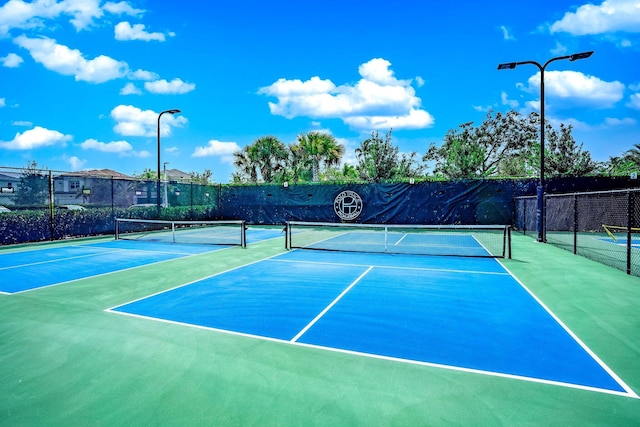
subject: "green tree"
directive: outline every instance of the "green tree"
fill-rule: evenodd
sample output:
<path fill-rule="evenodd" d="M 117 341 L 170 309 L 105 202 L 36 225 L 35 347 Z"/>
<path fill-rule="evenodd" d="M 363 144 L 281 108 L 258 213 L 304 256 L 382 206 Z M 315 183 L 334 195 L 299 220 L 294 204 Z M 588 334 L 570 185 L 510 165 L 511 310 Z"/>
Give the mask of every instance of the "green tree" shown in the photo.
<path fill-rule="evenodd" d="M 257 139 L 249 148 L 249 158 L 257 167 L 264 182 L 271 182 L 275 181 L 277 175 L 283 173 L 286 165 L 286 161 L 289 153 L 286 146 L 277 138 L 273 136 L 266 136 Z"/>
<path fill-rule="evenodd" d="M 431 146 L 423 158 L 423 160 L 428 161 L 435 160 L 436 164 L 433 171 L 437 175 L 441 175 L 451 179 L 461 179 L 482 176 L 482 163 L 485 156 L 485 151 L 481 145 L 467 139 L 461 139 L 450 137 L 448 133 L 445 139 L 445 144 L 440 148 L 435 147 L 435 145 Z"/>
<path fill-rule="evenodd" d="M 490 111 L 483 122 L 477 128 L 471 122 L 460 125 L 457 129 L 447 131 L 443 144 L 439 147 L 432 143 L 422 160 L 435 162 L 434 173 L 453 179 L 493 176 L 497 174 L 522 175 L 526 176 L 533 171 L 533 161 L 538 132 L 536 125 L 539 123 L 537 114 L 532 113 L 528 116 L 524 116 L 513 110 L 504 114 Z"/>
<path fill-rule="evenodd" d="M 608 161 L 604 162 L 601 166 L 603 172 L 612 175 L 628 175 L 634 172 L 638 172 L 640 169 L 640 144 L 635 144 L 632 148 L 624 152 L 622 156 L 618 156 L 610 157 Z"/>
<path fill-rule="evenodd" d="M 312 164 L 310 159 L 306 155 L 304 148 L 298 143 L 294 143 L 289 146 L 289 153 L 286 171 L 284 178 L 284 180 L 289 180 L 293 182 L 308 181 L 312 179 Z"/>
<path fill-rule="evenodd" d="M 630 162 L 639 167 L 640 167 L 640 144 L 635 144 L 634 147 L 628 150 L 624 153 L 624 160 L 628 162 Z"/>
<path fill-rule="evenodd" d="M 213 178 L 213 174 L 211 170 L 209 169 L 205 169 L 202 173 L 196 172 L 195 171 L 191 172 L 191 180 L 193 183 L 200 184 L 210 184 L 214 182 Z"/>
<path fill-rule="evenodd" d="M 39 169 L 36 161 L 32 161 L 27 163 L 20 177 L 16 199 L 16 204 L 24 206 L 42 206 L 48 204 L 50 188 L 49 181 L 49 176 L 46 172 L 46 167 Z"/>
<path fill-rule="evenodd" d="M 582 144 L 577 144 L 571 134 L 572 126 L 561 124 L 559 132 L 551 127 L 548 123 L 545 129 L 546 148 L 545 153 L 545 175 L 552 176 L 581 176 L 590 174 L 597 170 L 598 166 L 597 162 L 593 161 L 589 152 L 582 149 Z"/>
<path fill-rule="evenodd" d="M 383 138 L 379 135 L 378 131 L 372 132 L 371 137 L 363 141 L 355 151 L 358 163 L 356 167 L 357 172 L 360 179 L 371 182 L 379 182 L 384 180 L 399 179 L 418 176 L 423 173 L 423 167 L 416 158 L 417 153 L 413 152 L 408 154 L 399 155 L 399 149 L 392 144 L 392 130 L 390 130 Z"/>
<path fill-rule="evenodd" d="M 319 181 L 319 174 L 321 163 L 326 167 L 330 167 L 339 164 L 341 160 L 345 150 L 343 145 L 338 143 L 332 135 L 321 132 L 313 131 L 303 135 L 298 135 L 297 139 L 299 148 L 301 150 L 301 157 L 309 160 L 311 164 L 312 174 L 312 181 L 315 182 Z"/>
<path fill-rule="evenodd" d="M 156 180 L 158 176 L 156 171 L 153 170 L 149 168 L 145 168 L 143 172 L 137 175 L 134 176 L 137 178 L 143 180 Z"/>
<path fill-rule="evenodd" d="M 245 182 L 258 183 L 258 171 L 257 166 L 250 157 L 250 146 L 248 145 L 241 150 L 233 153 L 234 159 L 233 163 L 236 169 L 237 170 L 233 172 L 232 177 L 234 183 L 241 183 Z"/>
<path fill-rule="evenodd" d="M 267 136 L 256 139 L 254 143 L 244 147 L 242 150 L 234 153 L 234 166 L 237 168 L 233 175 L 234 182 L 250 182 L 257 183 L 260 176 L 264 182 L 273 182 L 284 175 L 289 152 L 286 146 L 274 136 Z"/>
<path fill-rule="evenodd" d="M 624 175 L 628 175 L 639 170 L 639 165 L 629 159 L 625 156 L 615 156 L 608 159 L 602 166 L 603 173 L 615 176 Z"/>

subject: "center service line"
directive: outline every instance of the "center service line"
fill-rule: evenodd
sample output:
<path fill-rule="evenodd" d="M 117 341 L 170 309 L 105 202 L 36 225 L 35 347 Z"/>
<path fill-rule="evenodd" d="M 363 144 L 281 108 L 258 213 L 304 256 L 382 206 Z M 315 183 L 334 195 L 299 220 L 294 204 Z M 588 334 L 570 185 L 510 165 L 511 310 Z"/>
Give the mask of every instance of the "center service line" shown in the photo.
<path fill-rule="evenodd" d="M 293 338 L 289 342 L 295 342 L 303 335 L 338 302 L 341 298 L 345 295 L 366 275 L 375 267 L 371 266 L 364 272 L 353 282 L 337 297 L 321 312 L 308 324 Z"/>

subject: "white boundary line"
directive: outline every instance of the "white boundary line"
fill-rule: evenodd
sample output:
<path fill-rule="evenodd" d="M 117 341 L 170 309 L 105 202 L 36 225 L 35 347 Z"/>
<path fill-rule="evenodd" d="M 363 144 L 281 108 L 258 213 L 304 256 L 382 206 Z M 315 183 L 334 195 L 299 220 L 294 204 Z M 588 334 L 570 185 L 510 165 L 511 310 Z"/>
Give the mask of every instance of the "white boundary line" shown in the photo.
<path fill-rule="evenodd" d="M 489 275 L 511 275 L 507 272 L 496 272 L 472 270 L 445 269 L 441 268 L 417 267 L 388 266 L 380 265 L 375 265 L 376 268 L 408 270 L 426 271 L 445 272 L 470 274 Z M 317 261 L 277 259 L 272 261 L 287 263 L 305 263 L 323 265 L 355 266 L 364 267 L 368 266 L 368 264 L 341 263 L 337 262 L 329 262 Z"/>
<path fill-rule="evenodd" d="M 133 300 L 104 310 L 106 312 L 138 318 L 156 321 L 210 331 L 297 346 L 371 358 L 406 363 L 421 366 L 440 368 L 455 371 L 519 380 L 583 390 L 639 399 L 640 397 L 610 368 L 573 333 L 553 312 L 520 281 L 513 274 L 500 260 L 494 259 L 507 273 L 490 273 L 493 274 L 508 274 L 564 329 L 625 391 L 624 392 L 543 379 L 455 366 L 386 356 L 303 343 L 297 341 L 306 331 L 358 282 L 374 267 L 371 266 L 343 292 L 308 325 L 291 340 L 280 339 L 187 323 L 154 317 L 135 314 L 116 310 L 117 308 L 204 280 L 250 265 L 268 260 L 283 262 L 283 260 L 273 260 L 273 258 L 283 255 L 283 252 L 270 257 L 258 260 L 239 266 L 162 291 Z M 469 271 L 444 270 L 454 272 L 469 273 Z M 329 263 L 315 262 L 319 264 L 330 264 L 334 265 L 337 263 Z M 310 262 L 293 260 L 285 262 Z M 357 266 L 359 264 L 339 264 Z M 384 266 L 374 266 L 382 269 Z"/>
<path fill-rule="evenodd" d="M 623 394 L 636 399 L 640 398 L 607 364 L 603 361 L 554 313 L 530 290 L 500 261 L 496 259 L 496 260 L 513 278 L 549 315 L 576 341 L 582 349 L 615 380 L 627 393 Z"/>
<path fill-rule="evenodd" d="M 105 251 L 88 254 L 73 256 L 68 256 L 68 257 L 52 259 L 48 260 L 29 263 L 9 266 L 4 267 L 0 267 L 0 271 L 4 270 L 8 270 L 17 268 L 28 267 L 38 265 L 54 263 L 76 259 L 91 257 L 96 256 L 102 256 L 106 254 L 114 253 L 123 251 L 126 249 L 116 249 L 111 251 L 105 252 Z"/>
<path fill-rule="evenodd" d="M 189 323 L 119 311 L 115 311 L 114 309 L 107 309 L 103 311 L 125 316 L 175 325 L 241 337 L 311 349 L 368 358 L 428 367 L 447 370 L 516 380 L 563 387 L 624 397 L 639 398 L 636 394 L 632 392 L 628 393 L 605 389 L 537 378 L 529 377 L 470 368 L 460 367 L 430 362 L 426 362 L 374 354 L 304 343 L 290 340 L 274 338 L 246 333 L 239 332 Z"/>
<path fill-rule="evenodd" d="M 34 291 L 51 287 L 75 282 L 87 279 L 91 279 L 122 272 L 144 267 L 187 258 L 215 252 L 224 249 L 216 249 L 218 250 L 210 251 L 198 254 L 188 254 L 182 257 L 169 259 L 135 266 L 130 267 L 122 269 L 110 271 L 98 274 L 65 281 L 37 287 L 31 288 L 9 293 L 9 295 L 14 295 L 27 292 Z M 125 248 L 121 251 L 127 251 Z M 156 251 L 154 251 L 147 251 L 152 253 Z M 101 255 L 99 254 L 93 254 L 96 255 Z"/>
<path fill-rule="evenodd" d="M 290 341 L 295 342 L 300 338 L 319 320 L 341 299 L 359 282 L 375 267 L 369 265 L 369 268 L 364 272 L 356 279 L 339 295 L 328 305 Z"/>
<path fill-rule="evenodd" d="M 118 311 L 115 311 L 116 309 L 124 306 L 130 304 L 149 298 L 184 287 L 188 286 L 192 284 L 212 278 L 244 267 L 265 261 L 283 254 L 280 253 L 275 255 L 262 259 L 228 269 L 205 277 L 201 278 L 160 291 L 126 302 L 110 308 L 105 309 L 104 311 L 117 313 L 120 314 L 129 314 Z M 152 319 L 157 319 L 152 317 L 148 317 Z M 137 316 L 140 317 L 146 317 L 144 316 Z"/>

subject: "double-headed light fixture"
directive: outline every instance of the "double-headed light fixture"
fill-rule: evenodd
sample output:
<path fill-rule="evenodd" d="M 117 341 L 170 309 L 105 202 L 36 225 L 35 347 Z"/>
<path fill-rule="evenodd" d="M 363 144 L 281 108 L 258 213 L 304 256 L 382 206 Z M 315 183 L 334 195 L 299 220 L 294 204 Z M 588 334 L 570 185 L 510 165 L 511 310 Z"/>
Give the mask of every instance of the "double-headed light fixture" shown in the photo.
<path fill-rule="evenodd" d="M 537 188 L 537 210 L 536 214 L 537 220 L 537 239 L 540 243 L 545 241 L 544 223 L 545 219 L 544 195 L 545 191 L 544 166 L 545 158 L 545 106 L 544 83 L 544 71 L 549 64 L 555 61 L 567 59 L 571 61 L 588 58 L 594 53 L 592 51 L 551 58 L 543 66 L 535 61 L 529 61 L 502 63 L 498 65 L 498 70 L 513 69 L 518 65 L 531 64 L 537 66 L 540 71 L 540 173 L 539 184 Z"/>

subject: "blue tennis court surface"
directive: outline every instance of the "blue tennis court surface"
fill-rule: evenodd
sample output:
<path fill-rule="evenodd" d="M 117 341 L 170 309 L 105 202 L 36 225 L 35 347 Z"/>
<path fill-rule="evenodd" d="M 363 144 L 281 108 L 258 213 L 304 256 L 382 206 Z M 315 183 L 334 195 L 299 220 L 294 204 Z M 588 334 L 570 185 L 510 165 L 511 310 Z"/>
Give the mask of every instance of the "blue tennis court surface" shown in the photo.
<path fill-rule="evenodd" d="M 13 293 L 44 287 L 136 267 L 149 264 L 188 256 L 213 250 L 211 246 L 179 245 L 156 243 L 123 241 L 120 240 L 95 244 L 69 246 L 12 253 L 0 254 L 0 292 Z"/>
<path fill-rule="evenodd" d="M 628 243 L 628 239 L 626 238 L 618 238 L 615 240 L 610 237 L 604 237 L 599 240 L 609 243 L 621 246 L 625 246 L 626 247 Z M 640 238 L 632 238 L 631 243 L 631 247 L 634 248 L 640 248 Z"/>
<path fill-rule="evenodd" d="M 219 250 L 229 246 L 215 245 L 200 245 L 143 241 L 114 240 L 97 243 L 52 247 L 0 254 L 0 293 L 16 293 L 91 277 L 146 265 Z M 280 236 L 280 231 L 269 229 L 253 229 L 247 231 L 247 241 L 251 243 Z"/>
<path fill-rule="evenodd" d="M 111 309 L 116 312 L 325 349 L 567 386 L 618 394 L 636 394 L 495 260 L 428 256 L 323 252 L 296 250 L 279 256 L 248 265 Z"/>

